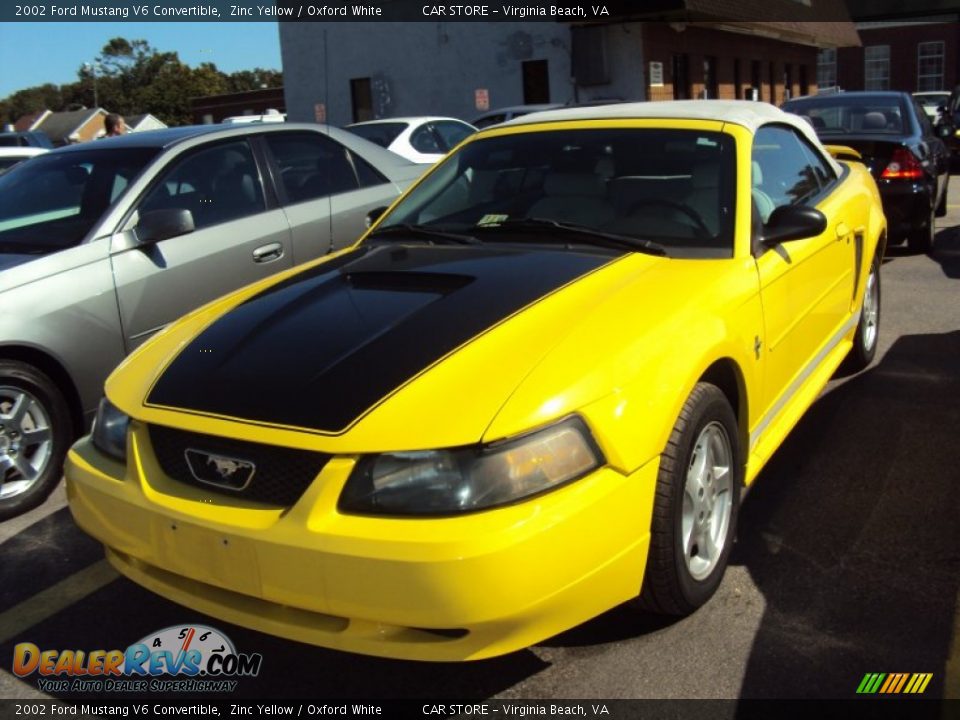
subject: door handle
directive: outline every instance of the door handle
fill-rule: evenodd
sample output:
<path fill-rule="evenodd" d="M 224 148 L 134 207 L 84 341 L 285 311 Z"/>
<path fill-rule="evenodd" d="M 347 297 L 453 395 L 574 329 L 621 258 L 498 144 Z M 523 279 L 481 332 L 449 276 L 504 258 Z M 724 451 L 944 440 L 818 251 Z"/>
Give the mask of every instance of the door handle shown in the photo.
<path fill-rule="evenodd" d="M 849 227 L 842 221 L 837 224 L 836 229 L 836 237 L 838 241 L 839 241 L 849 236 L 850 232 Z"/>
<path fill-rule="evenodd" d="M 264 263 L 276 260 L 283 256 L 283 248 L 282 244 L 278 242 L 274 242 L 257 248 L 252 252 L 253 261 L 257 263 Z"/>

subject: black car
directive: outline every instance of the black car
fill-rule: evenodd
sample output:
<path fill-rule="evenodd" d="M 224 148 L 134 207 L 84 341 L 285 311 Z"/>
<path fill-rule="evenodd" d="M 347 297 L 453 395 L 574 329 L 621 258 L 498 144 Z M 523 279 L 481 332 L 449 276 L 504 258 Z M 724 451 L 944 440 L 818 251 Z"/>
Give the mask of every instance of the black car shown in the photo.
<path fill-rule="evenodd" d="M 843 145 L 857 150 L 877 182 L 888 223 L 888 243 L 899 243 L 906 240 L 910 249 L 919 253 L 930 250 L 934 234 L 934 217 L 945 216 L 950 160 L 950 153 L 942 138 L 951 130 L 948 125 L 935 127 L 911 95 L 904 92 L 844 92 L 830 95 L 798 98 L 785 103 L 782 109 L 802 116 L 811 122 L 824 145 Z"/>

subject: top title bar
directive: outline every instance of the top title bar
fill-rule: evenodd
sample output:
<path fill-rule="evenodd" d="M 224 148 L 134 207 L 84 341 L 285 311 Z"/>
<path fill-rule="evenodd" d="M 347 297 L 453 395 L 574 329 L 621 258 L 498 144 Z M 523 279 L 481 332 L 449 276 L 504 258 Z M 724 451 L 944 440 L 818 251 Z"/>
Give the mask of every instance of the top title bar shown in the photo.
<path fill-rule="evenodd" d="M 359 0 L 352 2 L 321 0 L 279 0 L 275 2 L 204 0 L 164 0 L 160 2 L 137 0 L 60 0 L 33 2 L 28 1 L 0 5 L 0 22 L 123 22 L 127 21 L 278 22 L 512 22 L 520 21 L 593 22 L 613 22 L 655 20 L 712 21 L 735 20 L 780 20 L 797 21 L 849 19 L 842 2 L 817 2 L 814 7 L 788 0 L 770 0 L 760 18 L 755 7 L 741 16 L 726 3 L 703 0 L 646 0 L 639 2 L 620 0 L 553 1 L 452 3 L 430 2 L 426 0 Z M 713 11 L 705 11 L 706 5 L 717 6 Z"/>

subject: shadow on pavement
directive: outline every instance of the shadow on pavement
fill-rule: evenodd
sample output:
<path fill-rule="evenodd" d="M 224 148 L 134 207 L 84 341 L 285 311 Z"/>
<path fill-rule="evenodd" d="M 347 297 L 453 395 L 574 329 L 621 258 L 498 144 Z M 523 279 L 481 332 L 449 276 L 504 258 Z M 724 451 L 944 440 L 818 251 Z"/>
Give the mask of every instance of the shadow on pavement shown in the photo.
<path fill-rule="evenodd" d="M 74 692 L 52 693 L 66 699 L 107 698 L 134 700 L 139 697 L 179 699 L 307 698 L 317 699 L 350 698 L 368 700 L 448 697 L 462 699 L 491 697 L 548 666 L 527 650 L 491 660 L 468 663 L 429 663 L 381 659 L 333 651 L 270 636 L 214 619 L 167 601 L 121 578 L 6 643 L 0 644 L 0 657 L 11 658 L 16 642 L 32 642 L 42 649 L 124 649 L 130 645 L 167 627 L 201 623 L 221 630 L 241 653 L 260 653 L 264 659 L 258 677 L 240 679 L 233 693 L 127 693 L 101 692 L 90 694 Z M 32 687 L 37 687 L 37 674 L 23 680 Z"/>
<path fill-rule="evenodd" d="M 940 231 L 936 235 L 931 257 L 940 264 L 945 275 L 949 278 L 960 279 L 960 226 L 954 226 Z"/>
<path fill-rule="evenodd" d="M 941 697 L 960 580 L 960 479 L 956 437 L 960 422 L 960 331 L 946 334 L 903 336 L 895 342 L 879 364 L 831 390 L 814 405 L 768 464 L 742 505 L 738 539 L 730 564 L 745 566 L 767 603 L 742 682 L 741 698 L 773 697 L 852 698 L 865 672 L 933 672 L 926 696 Z"/>

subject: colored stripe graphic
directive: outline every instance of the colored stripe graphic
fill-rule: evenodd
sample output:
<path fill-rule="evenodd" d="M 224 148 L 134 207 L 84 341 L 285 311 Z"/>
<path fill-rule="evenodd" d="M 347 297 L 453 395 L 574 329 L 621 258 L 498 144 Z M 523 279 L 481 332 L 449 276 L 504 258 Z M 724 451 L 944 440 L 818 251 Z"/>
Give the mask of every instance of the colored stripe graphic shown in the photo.
<path fill-rule="evenodd" d="M 856 694 L 923 694 L 932 678 L 932 673 L 866 673 L 857 688 Z"/>

